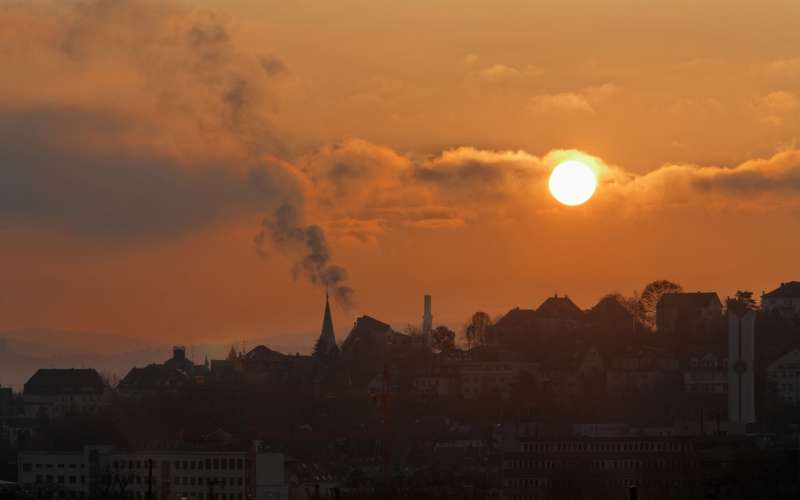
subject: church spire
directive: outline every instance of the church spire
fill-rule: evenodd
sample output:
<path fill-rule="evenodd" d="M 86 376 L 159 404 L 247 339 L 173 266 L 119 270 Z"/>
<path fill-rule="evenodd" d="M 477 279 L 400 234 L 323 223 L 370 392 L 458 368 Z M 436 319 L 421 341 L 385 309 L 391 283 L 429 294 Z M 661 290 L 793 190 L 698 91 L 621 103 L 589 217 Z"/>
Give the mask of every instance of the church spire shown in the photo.
<path fill-rule="evenodd" d="M 334 331 L 328 293 L 326 292 L 326 300 L 321 333 L 314 347 L 313 356 L 322 359 L 328 360 L 336 356 L 339 351 L 336 341 Z"/>

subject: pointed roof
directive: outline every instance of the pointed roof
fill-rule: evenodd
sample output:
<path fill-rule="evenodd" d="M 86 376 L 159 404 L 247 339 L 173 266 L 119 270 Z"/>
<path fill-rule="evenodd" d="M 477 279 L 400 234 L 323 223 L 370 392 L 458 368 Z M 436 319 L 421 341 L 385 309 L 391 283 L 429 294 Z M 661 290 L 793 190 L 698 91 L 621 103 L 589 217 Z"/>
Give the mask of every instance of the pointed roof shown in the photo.
<path fill-rule="evenodd" d="M 231 346 L 231 347 L 226 359 L 229 361 L 233 361 L 237 359 L 238 357 L 234 346 Z"/>
<path fill-rule="evenodd" d="M 546 299 L 539 307 L 536 311 L 537 317 L 542 318 L 568 320 L 580 320 L 584 312 L 567 296 L 560 297 L 555 295 Z"/>
<path fill-rule="evenodd" d="M 603 298 L 587 312 L 587 317 L 591 322 L 598 323 L 604 323 L 622 325 L 629 325 L 634 318 L 630 311 L 613 295 L 608 295 Z"/>
<path fill-rule="evenodd" d="M 321 332 L 314 349 L 313 355 L 317 357 L 326 357 L 334 355 L 338 353 L 338 347 L 336 342 L 329 302 L 329 297 L 326 292 L 326 302 Z"/>

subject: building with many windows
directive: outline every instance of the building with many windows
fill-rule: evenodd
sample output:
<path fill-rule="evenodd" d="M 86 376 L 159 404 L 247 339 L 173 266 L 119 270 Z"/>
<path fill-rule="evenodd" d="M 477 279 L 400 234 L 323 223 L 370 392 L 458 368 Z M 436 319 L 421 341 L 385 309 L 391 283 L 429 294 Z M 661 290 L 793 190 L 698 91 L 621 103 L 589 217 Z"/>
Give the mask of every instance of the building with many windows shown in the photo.
<path fill-rule="evenodd" d="M 460 385 L 462 396 L 466 399 L 476 399 L 487 396 L 498 396 L 503 399 L 508 399 L 511 395 L 513 389 L 523 373 L 534 378 L 538 373 L 538 365 L 534 363 L 518 362 L 506 361 L 508 362 L 472 362 L 463 364 L 460 369 Z"/>
<path fill-rule="evenodd" d="M 800 405 L 800 349 L 795 349 L 783 355 L 769 365 L 766 373 L 769 386 L 775 396 L 784 403 L 793 406 Z"/>
<path fill-rule="evenodd" d="M 690 356 L 687 369 L 684 372 L 684 390 L 688 393 L 727 395 L 729 378 L 728 369 L 728 358 L 721 354 L 713 352 L 708 352 Z"/>
<path fill-rule="evenodd" d="M 697 456 L 691 439 L 651 437 L 607 437 L 599 438 L 566 436 L 562 437 L 523 437 L 504 446 L 502 473 L 503 498 L 510 500 L 538 500 L 568 498 L 627 498 L 630 486 L 637 486 L 642 498 L 700 498 Z"/>
<path fill-rule="evenodd" d="M 164 500 L 180 499 L 197 500 L 283 500 L 289 497 L 284 478 L 284 460 L 282 454 L 261 451 L 257 448 L 250 452 L 234 451 L 181 450 L 120 452 L 107 446 L 87 446 L 80 452 L 65 453 L 53 452 L 23 452 L 18 456 L 19 482 L 24 488 L 38 498 L 64 498 L 75 499 L 112 496 L 140 500 L 150 498 Z"/>

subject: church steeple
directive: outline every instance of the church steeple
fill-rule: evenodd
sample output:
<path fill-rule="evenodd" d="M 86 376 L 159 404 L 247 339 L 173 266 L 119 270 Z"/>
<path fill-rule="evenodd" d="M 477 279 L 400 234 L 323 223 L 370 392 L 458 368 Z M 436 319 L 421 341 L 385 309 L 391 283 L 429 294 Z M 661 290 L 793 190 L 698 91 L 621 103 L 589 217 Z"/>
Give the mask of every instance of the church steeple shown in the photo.
<path fill-rule="evenodd" d="M 326 291 L 326 301 L 321 333 L 314 347 L 313 356 L 322 359 L 329 360 L 335 357 L 339 352 L 335 337 L 331 313 L 330 309 L 328 293 Z"/>

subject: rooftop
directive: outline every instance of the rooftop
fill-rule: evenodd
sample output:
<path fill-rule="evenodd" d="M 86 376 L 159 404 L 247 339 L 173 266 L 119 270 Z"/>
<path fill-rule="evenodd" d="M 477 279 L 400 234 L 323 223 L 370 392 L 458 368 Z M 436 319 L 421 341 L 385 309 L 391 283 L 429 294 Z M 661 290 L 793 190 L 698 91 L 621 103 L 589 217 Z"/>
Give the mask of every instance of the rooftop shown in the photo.
<path fill-rule="evenodd" d="M 583 316 L 583 311 L 567 296 L 560 297 L 555 295 L 546 299 L 539 307 L 536 311 L 537 316 L 541 318 L 562 319 L 579 319 Z"/>
<path fill-rule="evenodd" d="M 779 287 L 763 295 L 764 298 L 800 298 L 800 282 L 796 281 L 789 281 L 791 282 L 781 283 Z"/>
<path fill-rule="evenodd" d="M 86 394 L 103 392 L 104 386 L 102 379 L 96 370 L 92 369 L 40 369 L 24 384 L 24 393 L 30 395 L 52 395 L 73 393 L 81 393 Z"/>

